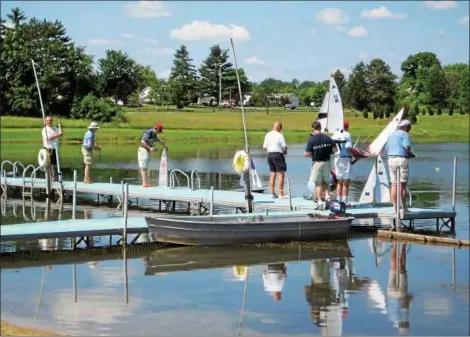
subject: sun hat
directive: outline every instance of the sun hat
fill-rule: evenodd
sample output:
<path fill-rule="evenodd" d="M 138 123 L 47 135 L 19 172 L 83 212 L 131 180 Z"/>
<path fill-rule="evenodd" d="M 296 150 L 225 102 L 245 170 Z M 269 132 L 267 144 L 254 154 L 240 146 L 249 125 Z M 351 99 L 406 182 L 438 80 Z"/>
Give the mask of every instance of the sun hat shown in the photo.
<path fill-rule="evenodd" d="M 88 129 L 98 129 L 101 128 L 97 125 L 99 124 L 95 122 L 91 122 L 90 127 L 89 125 Z"/>

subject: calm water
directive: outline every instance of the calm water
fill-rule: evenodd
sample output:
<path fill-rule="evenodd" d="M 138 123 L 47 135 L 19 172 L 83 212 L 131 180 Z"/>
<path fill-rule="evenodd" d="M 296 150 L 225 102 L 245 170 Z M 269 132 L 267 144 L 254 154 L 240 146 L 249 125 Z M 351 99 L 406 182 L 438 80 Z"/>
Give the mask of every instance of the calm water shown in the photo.
<path fill-rule="evenodd" d="M 2 320 L 80 335 L 190 335 L 194 336 L 223 335 L 257 335 L 398 335 L 469 335 L 469 250 L 432 246 L 377 243 L 372 239 L 356 239 L 332 246 L 341 248 L 343 257 L 336 248 L 319 256 L 304 254 L 304 260 L 298 261 L 307 248 L 293 254 L 280 249 L 273 254 L 286 264 L 277 264 L 261 251 L 252 251 L 256 265 L 249 268 L 243 268 L 244 259 L 234 251 L 232 264 L 218 264 L 213 269 L 197 250 L 188 249 L 179 258 L 161 251 L 129 255 L 125 262 L 118 253 L 106 261 L 80 260 L 75 265 L 46 262 L 33 266 L 1 270 L 1 304 Z M 469 154 L 467 144 L 415 145 L 419 159 L 413 162 L 410 172 L 411 190 L 431 192 L 416 194 L 412 204 L 418 207 L 450 208 L 452 188 L 452 157 L 459 156 L 457 195 L 457 238 L 469 239 Z M 229 189 L 238 187 L 238 177 L 232 173 L 231 162 L 234 148 L 229 148 L 176 160 L 170 159 L 170 169 L 178 168 L 189 173 L 194 168 L 201 172 L 202 186 Z M 306 193 L 305 185 L 308 175 L 308 161 L 302 157 L 303 145 L 291 147 L 288 159 L 288 168 L 294 195 Z M 14 210 L 11 198 L 6 205 L 2 200 L 2 224 L 44 220 L 46 213 L 43 205 L 36 203 L 34 208 L 19 203 Z M 116 182 L 124 177 L 137 178 L 137 163 L 130 161 L 120 163 L 101 161 L 95 176 L 106 182 L 112 175 Z M 81 198 L 78 217 L 101 218 L 121 215 L 112 209 L 98 209 L 86 206 L 94 204 L 94 197 Z M 354 166 L 355 179 L 351 199 L 357 201 L 373 162 L 364 160 Z M 3 250 L 32 249 L 68 245 L 64 240 L 43 240 L 1 246 Z M 255 163 L 262 179 L 267 179 L 268 168 L 262 151 L 254 151 Z M 61 213 L 54 205 L 47 215 L 49 220 L 70 218 L 72 213 L 66 207 Z M 404 251 L 401 262 L 406 259 L 406 266 L 394 273 L 393 261 L 399 260 L 396 254 Z M 187 270 L 186 256 L 196 268 L 202 263 L 205 269 Z M 72 162 L 64 165 L 80 168 Z M 345 251 L 345 245 L 350 250 L 352 258 Z M 150 201 L 139 201 L 145 204 L 152 206 Z M 126 284 L 129 292 L 126 304 Z M 76 287 L 73 282 L 75 267 Z M 137 179 L 127 182 L 137 183 Z"/>

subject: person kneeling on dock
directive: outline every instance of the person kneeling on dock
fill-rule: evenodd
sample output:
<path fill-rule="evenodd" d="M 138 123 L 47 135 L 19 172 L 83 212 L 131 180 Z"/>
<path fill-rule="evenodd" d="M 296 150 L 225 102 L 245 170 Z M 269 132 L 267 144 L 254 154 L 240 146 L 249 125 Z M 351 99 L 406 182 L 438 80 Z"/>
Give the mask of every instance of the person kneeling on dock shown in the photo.
<path fill-rule="evenodd" d="M 397 209 L 397 171 L 400 170 L 401 196 L 401 204 L 403 208 L 403 212 L 406 212 L 406 190 L 408 178 L 408 158 L 414 158 L 415 156 L 411 151 L 411 146 L 409 136 L 409 132 L 411 128 L 411 122 L 408 120 L 404 120 L 400 122 L 397 130 L 392 133 L 388 140 L 387 146 L 388 156 L 388 163 L 391 179 L 392 186 L 391 187 L 391 198 L 395 213 Z"/>
<path fill-rule="evenodd" d="M 329 199 L 328 184 L 330 176 L 331 166 L 330 159 L 331 155 L 337 152 L 337 148 L 332 138 L 326 135 L 321 132 L 321 126 L 320 122 L 316 121 L 312 123 L 312 133 L 310 138 L 308 141 L 305 152 L 305 157 L 312 158 L 312 164 L 310 181 L 311 180 L 315 182 L 315 189 L 313 199 L 317 201 L 317 209 L 326 209 Z M 326 200 L 322 203 L 323 196 L 324 195 Z"/>
<path fill-rule="evenodd" d="M 149 129 L 144 132 L 141 140 L 141 144 L 138 150 L 138 160 L 139 168 L 141 172 L 142 182 L 142 186 L 146 188 L 152 186 L 148 181 L 147 173 L 150 160 L 150 152 L 157 151 L 154 147 L 154 143 L 157 142 L 161 144 L 164 149 L 168 149 L 164 142 L 159 139 L 158 134 L 163 133 L 163 126 L 160 124 L 156 124 L 153 128 Z"/>
<path fill-rule="evenodd" d="M 101 151 L 101 147 L 95 146 L 95 132 L 100 128 L 96 122 L 92 122 L 88 128 L 88 130 L 85 134 L 82 145 L 82 153 L 85 166 L 84 179 L 83 183 L 92 183 L 91 174 L 91 169 L 94 163 L 94 158 L 93 154 L 94 150 Z"/>

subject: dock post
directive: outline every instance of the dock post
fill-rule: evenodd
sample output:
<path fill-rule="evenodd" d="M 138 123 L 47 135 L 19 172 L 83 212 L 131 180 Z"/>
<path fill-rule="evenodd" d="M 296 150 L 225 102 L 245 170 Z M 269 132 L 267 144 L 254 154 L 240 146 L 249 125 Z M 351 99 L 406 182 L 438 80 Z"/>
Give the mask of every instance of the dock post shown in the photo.
<path fill-rule="evenodd" d="M 287 183 L 289 198 L 289 207 L 290 211 L 293 211 L 292 200 L 291 191 L 290 178 L 287 178 Z"/>
<path fill-rule="evenodd" d="M 74 181 L 73 187 L 73 191 L 72 212 L 72 218 L 75 219 L 76 213 L 77 194 L 77 170 L 74 170 L 73 177 Z"/>
<path fill-rule="evenodd" d="M 214 188 L 215 187 L 211 186 L 210 193 L 211 193 L 210 200 L 210 216 L 214 215 L 213 214 L 214 202 Z"/>
<path fill-rule="evenodd" d="M 125 188 L 125 192 L 123 202 L 124 202 L 123 206 L 124 214 L 124 225 L 123 240 L 122 240 L 124 247 L 126 246 L 127 242 L 127 234 L 128 214 L 128 200 L 129 188 L 129 184 L 126 183 Z"/>
<path fill-rule="evenodd" d="M 109 200 L 112 204 L 113 200 L 113 195 L 111 194 L 109 198 Z M 110 184 L 113 184 L 113 180 L 112 175 L 109 180 L 110 180 Z"/>
<path fill-rule="evenodd" d="M 400 229 L 401 221 L 400 217 L 401 197 L 401 183 L 400 179 L 401 179 L 400 169 L 397 169 L 397 180 L 396 189 L 397 193 L 396 200 L 396 229 L 399 233 Z"/>
<path fill-rule="evenodd" d="M 454 156 L 453 165 L 453 180 L 452 199 L 452 210 L 455 211 L 456 197 L 456 178 L 457 162 L 457 158 L 458 157 Z"/>
<path fill-rule="evenodd" d="M 121 207 L 122 205 L 121 211 L 121 215 L 124 216 L 124 199 L 125 195 L 124 188 L 124 182 L 125 181 L 121 180 Z"/>
<path fill-rule="evenodd" d="M 76 266 L 77 265 L 73 264 L 73 278 L 74 296 L 74 302 L 77 303 L 78 299 L 77 283 L 76 272 Z"/>
<path fill-rule="evenodd" d="M 128 273 L 127 254 L 127 249 L 124 245 L 123 250 L 123 259 L 124 287 L 124 299 L 126 304 L 130 303 L 129 302 L 129 294 L 128 277 Z"/>

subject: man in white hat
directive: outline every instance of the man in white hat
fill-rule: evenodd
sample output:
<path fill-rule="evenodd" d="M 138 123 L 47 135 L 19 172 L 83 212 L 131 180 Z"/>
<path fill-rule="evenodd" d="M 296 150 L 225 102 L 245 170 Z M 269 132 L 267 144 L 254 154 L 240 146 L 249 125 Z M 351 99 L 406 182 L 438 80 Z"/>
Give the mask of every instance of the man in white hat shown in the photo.
<path fill-rule="evenodd" d="M 88 128 L 88 130 L 85 134 L 82 144 L 82 150 L 83 158 L 85 166 L 84 177 L 84 183 L 92 183 L 91 174 L 91 168 L 93 165 L 93 151 L 96 150 L 101 151 L 101 147 L 95 146 L 95 132 L 100 128 L 96 122 L 92 122 Z"/>
<path fill-rule="evenodd" d="M 408 120 L 402 120 L 399 124 L 398 129 L 391 134 L 387 143 L 388 159 L 388 163 L 391 179 L 392 186 L 391 187 L 391 198 L 395 212 L 397 207 L 396 201 L 397 197 L 397 171 L 400 170 L 401 196 L 401 204 L 403 207 L 403 212 L 406 212 L 406 188 L 408 180 L 408 159 L 416 157 L 411 151 L 411 146 L 409 136 L 409 132 L 411 128 L 411 122 Z"/>

